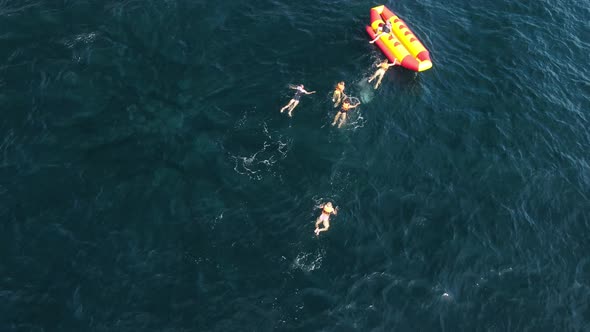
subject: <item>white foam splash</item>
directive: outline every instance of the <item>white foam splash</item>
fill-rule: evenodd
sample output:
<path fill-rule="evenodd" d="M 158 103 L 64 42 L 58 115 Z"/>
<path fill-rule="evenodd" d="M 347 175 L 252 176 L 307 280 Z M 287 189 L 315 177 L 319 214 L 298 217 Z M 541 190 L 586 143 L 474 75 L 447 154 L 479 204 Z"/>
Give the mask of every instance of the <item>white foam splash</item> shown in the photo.
<path fill-rule="evenodd" d="M 75 36 L 71 39 L 64 42 L 65 46 L 69 48 L 72 48 L 80 44 L 84 44 L 86 45 L 91 43 L 95 41 L 98 33 L 92 32 L 89 33 L 85 33 L 79 34 Z"/>
<path fill-rule="evenodd" d="M 272 171 L 274 166 L 278 161 L 286 158 L 291 140 L 284 140 L 280 134 L 277 139 L 271 134 L 266 123 L 263 121 L 262 130 L 267 139 L 263 143 L 262 148 L 250 155 L 245 156 L 241 155 L 233 155 L 229 156 L 235 161 L 234 170 L 239 174 L 246 175 L 255 180 L 262 180 L 265 173 L 266 174 L 274 174 Z M 239 120 L 239 126 L 243 126 L 247 118 L 244 117 Z"/>
<path fill-rule="evenodd" d="M 310 272 L 321 268 L 323 257 L 323 251 L 319 250 L 315 253 L 299 253 L 291 265 L 292 269 L 296 269 L 301 270 L 306 272 Z"/>

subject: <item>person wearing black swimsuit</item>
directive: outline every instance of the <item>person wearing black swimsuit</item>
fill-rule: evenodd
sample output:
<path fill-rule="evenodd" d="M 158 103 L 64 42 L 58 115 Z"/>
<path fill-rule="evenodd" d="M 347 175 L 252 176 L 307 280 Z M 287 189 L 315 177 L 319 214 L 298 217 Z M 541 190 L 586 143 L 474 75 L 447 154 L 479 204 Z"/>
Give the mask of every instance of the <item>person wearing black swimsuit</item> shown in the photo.
<path fill-rule="evenodd" d="M 280 112 L 282 113 L 287 109 L 289 110 L 288 114 L 291 118 L 293 109 L 298 105 L 301 95 L 306 94 L 312 94 L 316 92 L 314 91 L 309 92 L 305 90 L 303 84 L 296 86 L 290 86 L 290 88 L 296 90 L 295 94 L 289 102 L 289 103 L 282 108 L 281 108 Z"/>
<path fill-rule="evenodd" d="M 340 120 L 338 127 L 339 128 L 343 125 L 346 120 L 347 116 L 347 113 L 350 109 L 355 108 L 360 105 L 360 102 L 356 103 L 358 104 L 352 105 L 350 104 L 350 100 L 347 98 L 343 101 L 342 105 L 341 110 L 337 113 L 332 124 L 333 127 L 337 122 L 339 118 Z"/>
<path fill-rule="evenodd" d="M 369 42 L 372 43 L 373 43 L 379 39 L 382 35 L 386 34 L 390 34 L 392 30 L 392 25 L 391 21 L 387 20 L 385 25 L 380 26 L 377 30 L 377 34 L 375 38 L 374 39 Z"/>

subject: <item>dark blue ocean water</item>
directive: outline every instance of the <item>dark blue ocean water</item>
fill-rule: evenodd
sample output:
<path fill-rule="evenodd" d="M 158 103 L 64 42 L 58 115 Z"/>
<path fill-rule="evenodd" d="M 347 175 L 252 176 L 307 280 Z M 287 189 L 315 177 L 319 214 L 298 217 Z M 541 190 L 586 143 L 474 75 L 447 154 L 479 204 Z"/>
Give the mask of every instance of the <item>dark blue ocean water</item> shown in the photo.
<path fill-rule="evenodd" d="M 586 1 L 515 1 L 451 0 L 389 1 L 384 3 L 404 19 L 429 50 L 435 67 L 419 75 L 398 67 L 390 69 L 377 92 L 364 82 L 382 56 L 363 31 L 375 2 L 335 0 L 184 1 L 180 0 L 74 1 L 13 0 L 0 3 L 0 331 L 586 331 L 590 331 L 590 133 L 590 57 L 590 3 Z M 329 126 L 335 113 L 330 101 L 330 91 L 338 80 L 346 80 L 348 93 L 364 102 L 341 130 Z M 340 208 L 328 232 L 314 237 L 315 206 L 330 199 Z M 278 112 L 293 94 L 287 85 L 302 83 L 318 93 L 303 97 L 292 118 Z"/>

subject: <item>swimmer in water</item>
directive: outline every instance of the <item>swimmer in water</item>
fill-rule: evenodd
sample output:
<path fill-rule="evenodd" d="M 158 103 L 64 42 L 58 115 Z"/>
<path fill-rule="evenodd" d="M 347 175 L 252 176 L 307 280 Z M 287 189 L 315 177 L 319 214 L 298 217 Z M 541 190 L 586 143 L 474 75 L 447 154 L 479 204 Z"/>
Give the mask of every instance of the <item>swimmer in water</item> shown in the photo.
<path fill-rule="evenodd" d="M 385 24 L 386 25 L 382 25 L 377 28 L 377 33 L 376 37 L 372 40 L 370 42 L 371 44 L 377 41 L 382 35 L 387 34 L 391 34 L 392 29 L 392 25 L 391 21 L 387 20 Z"/>
<path fill-rule="evenodd" d="M 345 85 L 344 81 L 342 81 L 337 84 L 333 93 L 332 101 L 334 102 L 334 107 L 337 107 L 340 103 L 341 102 L 343 97 L 347 97 L 346 96 L 344 93 Z"/>
<path fill-rule="evenodd" d="M 347 116 L 347 113 L 350 109 L 355 108 L 360 105 L 360 102 L 356 103 L 358 104 L 352 105 L 350 104 L 350 100 L 349 98 L 345 98 L 342 104 L 341 110 L 337 113 L 332 124 L 333 127 L 337 122 L 339 118 L 340 120 L 338 127 L 339 128 L 343 125 L 346 120 Z"/>
<path fill-rule="evenodd" d="M 330 202 L 326 202 L 328 203 L 323 204 L 317 207 L 322 209 L 322 213 L 321 214 L 317 219 L 316 223 L 315 224 L 315 230 L 314 232 L 317 236 L 321 232 L 327 231 L 330 227 L 329 218 L 331 214 L 336 215 L 337 215 L 338 209 L 333 207 L 332 203 Z M 324 228 L 319 228 L 320 224 L 322 224 Z"/>
<path fill-rule="evenodd" d="M 382 80 L 385 73 L 389 68 L 390 67 L 398 64 L 397 59 L 395 59 L 393 63 L 390 64 L 386 58 L 384 61 L 376 65 L 379 68 L 374 74 L 368 81 L 370 84 L 375 78 L 379 77 L 375 85 L 374 89 L 378 88 Z"/>
<path fill-rule="evenodd" d="M 295 86 L 289 86 L 289 88 L 296 90 L 295 94 L 289 102 L 289 103 L 282 108 L 281 108 L 280 112 L 282 113 L 287 109 L 289 110 L 288 114 L 291 118 L 293 109 L 298 105 L 301 95 L 306 94 L 312 94 L 316 92 L 314 91 L 309 92 L 304 89 L 304 85 L 302 83 L 301 85 Z"/>

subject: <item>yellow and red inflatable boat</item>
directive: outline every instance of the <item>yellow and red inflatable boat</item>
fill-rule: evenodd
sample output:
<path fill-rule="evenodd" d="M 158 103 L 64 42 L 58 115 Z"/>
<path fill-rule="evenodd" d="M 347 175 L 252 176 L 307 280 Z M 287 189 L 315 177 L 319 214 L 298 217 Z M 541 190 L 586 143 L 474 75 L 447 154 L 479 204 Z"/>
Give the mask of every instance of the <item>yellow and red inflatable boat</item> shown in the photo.
<path fill-rule="evenodd" d="M 406 23 L 384 5 L 371 8 L 370 14 L 370 19 L 371 25 L 365 28 L 371 39 L 375 38 L 377 34 L 376 32 L 379 27 L 384 25 L 387 20 L 391 21 L 392 25 L 392 29 L 391 33 L 382 35 L 375 43 L 392 63 L 396 59 L 404 67 L 411 70 L 419 72 L 432 68 L 432 64 L 428 51 L 408 27 Z"/>

